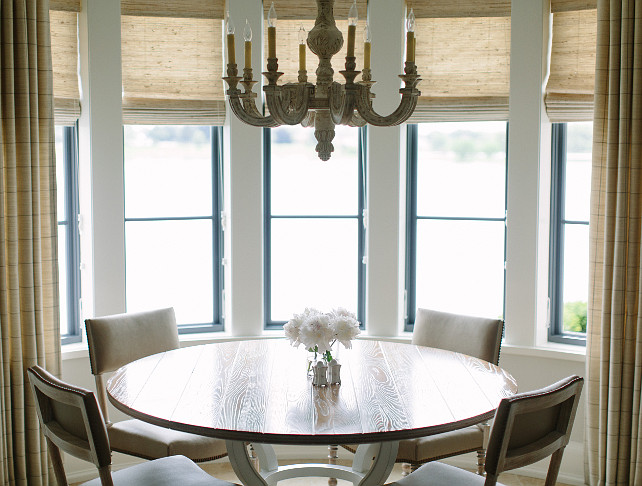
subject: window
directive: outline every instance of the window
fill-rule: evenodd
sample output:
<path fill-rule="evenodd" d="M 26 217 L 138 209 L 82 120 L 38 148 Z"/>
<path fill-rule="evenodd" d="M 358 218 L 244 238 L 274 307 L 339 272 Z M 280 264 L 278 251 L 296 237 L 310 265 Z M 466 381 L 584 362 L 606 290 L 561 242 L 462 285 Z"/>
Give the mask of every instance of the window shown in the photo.
<path fill-rule="evenodd" d="M 78 221 L 79 213 L 78 192 L 76 128 L 72 126 L 62 126 L 56 125 L 55 131 L 58 231 L 58 251 L 60 306 L 60 320 L 62 344 L 80 341 L 80 249 Z"/>
<path fill-rule="evenodd" d="M 222 206 L 221 175 L 221 129 L 202 126 L 124 125 L 125 151 L 125 227 L 126 261 L 126 295 L 128 312 L 174 306 L 180 332 L 203 332 L 223 329 L 222 303 L 223 277 L 221 267 L 222 241 L 219 217 Z"/>
<path fill-rule="evenodd" d="M 507 138 L 507 124 L 503 122 L 446 122 L 442 123 L 425 123 L 408 126 L 408 177 L 406 300 L 406 330 L 412 331 L 416 309 L 420 307 L 449 312 L 496 318 L 503 317 L 505 277 L 505 241 Z"/>
<path fill-rule="evenodd" d="M 585 344 L 587 319 L 588 279 L 589 223 L 592 137 L 592 122 L 554 123 L 552 135 L 552 166 L 549 295 L 550 311 L 549 340 L 562 343 Z"/>
<path fill-rule="evenodd" d="M 321 161 L 311 149 L 316 143 L 313 130 L 300 127 L 284 126 L 265 130 L 265 319 L 267 328 L 279 328 L 296 313 L 302 312 L 306 307 L 314 307 L 325 312 L 340 306 L 355 312 L 363 326 L 364 304 L 364 237 L 363 214 L 365 195 L 363 145 L 366 131 L 349 127 L 337 127 L 333 142 L 335 149 L 329 161 Z"/>

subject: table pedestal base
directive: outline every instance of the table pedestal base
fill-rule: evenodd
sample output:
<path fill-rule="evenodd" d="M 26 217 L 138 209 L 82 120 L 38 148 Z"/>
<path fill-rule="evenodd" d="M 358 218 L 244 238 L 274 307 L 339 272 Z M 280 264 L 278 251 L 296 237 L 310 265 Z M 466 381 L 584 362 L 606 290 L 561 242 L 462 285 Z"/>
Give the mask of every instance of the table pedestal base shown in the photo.
<path fill-rule="evenodd" d="M 324 477 L 341 479 L 352 482 L 354 486 L 370 486 L 383 484 L 390 474 L 394 465 L 398 449 L 398 442 L 387 442 L 372 444 L 363 444 L 358 447 L 351 467 L 331 464 L 298 464 L 279 467 L 274 449 L 271 445 L 252 443 L 259 460 L 260 470 L 255 469 L 249 456 L 244 441 L 226 441 L 229 460 L 233 469 L 241 482 L 246 486 L 273 486 L 280 481 L 297 477 Z"/>

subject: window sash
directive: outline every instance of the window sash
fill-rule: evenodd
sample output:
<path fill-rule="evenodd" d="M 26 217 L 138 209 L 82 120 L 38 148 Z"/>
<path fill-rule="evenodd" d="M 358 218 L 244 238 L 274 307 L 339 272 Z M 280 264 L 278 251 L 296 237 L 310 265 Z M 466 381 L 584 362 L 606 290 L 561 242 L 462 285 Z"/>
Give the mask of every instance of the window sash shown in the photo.
<path fill-rule="evenodd" d="M 222 266 L 222 258 L 224 254 L 224 246 L 223 229 L 221 223 L 221 216 L 224 205 L 223 182 L 223 138 L 222 127 L 211 127 L 211 133 L 212 194 L 212 214 L 208 216 L 178 217 L 125 217 L 125 226 L 129 222 L 149 221 L 202 220 L 210 220 L 212 224 L 212 259 L 213 267 L 212 271 L 213 289 L 212 309 L 213 323 L 200 323 L 178 324 L 179 334 L 224 331 L 224 272 Z"/>
<path fill-rule="evenodd" d="M 573 333 L 564 331 L 563 315 L 564 301 L 563 297 L 564 279 L 564 244 L 565 228 L 567 224 L 588 224 L 588 222 L 571 222 L 565 220 L 565 183 L 566 175 L 567 123 L 556 123 L 552 125 L 551 158 L 552 165 L 551 178 L 551 199 L 549 267 L 549 292 L 550 320 L 548 330 L 548 340 L 553 342 L 586 346 L 586 335 L 582 333 Z"/>
<path fill-rule="evenodd" d="M 264 147 L 264 253 L 264 329 L 281 329 L 287 321 L 280 321 L 272 320 L 271 313 L 272 302 L 271 287 L 272 266 L 271 261 L 271 220 L 320 218 L 337 220 L 350 219 L 356 220 L 358 230 L 357 241 L 358 239 L 357 260 L 354 265 L 358 265 L 357 282 L 357 318 L 361 324 L 361 328 L 365 329 L 365 261 L 366 255 L 365 248 L 366 244 L 365 233 L 366 167 L 367 128 L 359 128 L 358 159 L 358 200 L 357 215 L 302 215 L 290 216 L 281 214 L 272 216 L 271 209 L 271 155 L 272 151 L 271 134 L 271 129 L 265 128 L 263 133 Z"/>

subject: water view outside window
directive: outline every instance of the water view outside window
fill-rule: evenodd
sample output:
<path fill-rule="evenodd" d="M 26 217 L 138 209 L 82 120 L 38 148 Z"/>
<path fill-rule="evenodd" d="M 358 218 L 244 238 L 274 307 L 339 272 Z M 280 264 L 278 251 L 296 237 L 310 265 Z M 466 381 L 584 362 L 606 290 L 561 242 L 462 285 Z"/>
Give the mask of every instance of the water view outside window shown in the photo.
<path fill-rule="evenodd" d="M 214 281 L 213 245 L 215 225 L 218 220 L 213 208 L 213 153 L 210 127 L 194 126 L 145 126 L 125 125 L 124 130 L 125 192 L 126 283 L 127 311 L 131 312 L 166 307 L 174 307 L 179 325 L 190 324 L 211 324 L 214 320 L 214 300 L 218 283 Z"/>
<path fill-rule="evenodd" d="M 300 313 L 307 307 L 315 307 L 324 312 L 341 305 L 353 312 L 357 313 L 359 285 L 359 159 L 358 155 L 359 132 L 357 128 L 337 127 L 333 143 L 335 148 L 330 161 L 321 161 L 313 149 L 316 144 L 314 130 L 297 126 L 282 126 L 271 130 L 271 152 L 266 176 L 269 196 L 267 217 L 269 235 L 266 248 L 268 263 L 268 324 L 287 321 L 296 313 Z"/>
<path fill-rule="evenodd" d="M 562 233 L 561 248 L 563 248 L 562 272 L 563 332 L 578 333 L 586 333 L 588 290 L 589 214 L 590 204 L 592 139 L 592 122 L 587 122 L 567 123 L 565 173 L 564 178 L 564 196 L 562 220 Z"/>
<path fill-rule="evenodd" d="M 417 147 L 415 296 L 416 308 L 420 307 L 455 313 L 499 318 L 503 317 L 504 289 L 506 183 L 506 122 L 453 122 L 449 123 L 426 123 L 418 125 Z"/>

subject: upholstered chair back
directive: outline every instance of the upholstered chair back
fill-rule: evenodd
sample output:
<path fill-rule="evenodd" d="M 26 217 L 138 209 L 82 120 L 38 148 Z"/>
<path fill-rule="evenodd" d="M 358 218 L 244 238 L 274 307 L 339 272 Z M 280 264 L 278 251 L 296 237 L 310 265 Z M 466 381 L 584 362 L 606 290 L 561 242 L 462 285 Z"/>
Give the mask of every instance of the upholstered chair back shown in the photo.
<path fill-rule="evenodd" d="M 501 319 L 494 319 L 461 315 L 419 308 L 416 315 L 412 340 L 413 344 L 437 348 L 457 352 L 485 360 L 494 364 L 498 364 L 504 324 Z"/>

